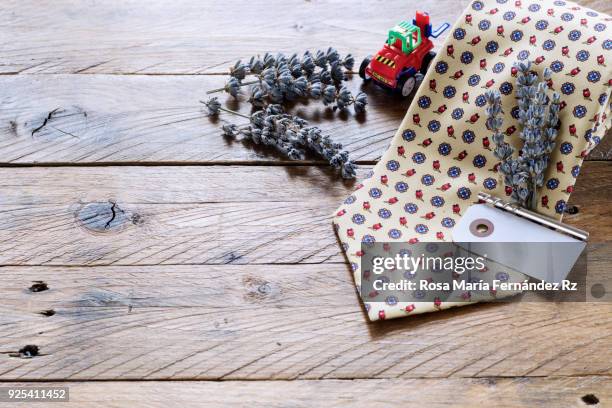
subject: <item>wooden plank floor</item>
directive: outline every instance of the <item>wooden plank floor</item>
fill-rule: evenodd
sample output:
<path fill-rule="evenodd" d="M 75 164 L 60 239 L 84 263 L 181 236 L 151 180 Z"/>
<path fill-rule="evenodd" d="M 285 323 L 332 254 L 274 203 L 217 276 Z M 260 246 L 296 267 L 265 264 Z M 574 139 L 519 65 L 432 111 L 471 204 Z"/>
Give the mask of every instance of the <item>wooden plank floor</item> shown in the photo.
<path fill-rule="evenodd" d="M 60 0 L 47 7 L 31 0 L 6 0 L 0 6 L 3 34 L 0 38 L 0 385 L 69 385 L 72 407 L 243 406 L 339 406 L 352 405 L 429 407 L 491 405 L 503 407 L 584 406 L 598 398 L 602 407 L 612 403 L 612 303 L 570 304 L 541 303 L 478 305 L 388 322 L 368 324 L 330 224 L 330 214 L 355 185 L 339 179 L 319 161 L 288 162 L 272 152 L 222 138 L 219 121 L 210 121 L 198 103 L 206 90 L 223 85 L 228 65 L 237 59 L 268 51 L 300 52 L 333 45 L 360 58 L 377 49 L 400 10 L 413 16 L 414 5 L 398 0 L 383 3 L 279 0 L 200 2 L 186 0 L 103 2 Z M 341 140 L 361 166 L 360 176 L 367 172 L 384 151 L 411 101 L 391 100 L 379 90 L 367 88 L 371 104 L 365 119 L 331 113 L 314 103 L 292 109 Z M 589 269 L 606 272 L 610 267 L 612 233 L 612 142 L 609 137 L 589 156 L 570 202 L 580 210 L 565 221 L 589 231 L 594 245 L 589 255 Z M 434 21 L 452 21 L 468 0 L 424 1 L 419 6 L 431 12 Z M 28 343 L 40 347 L 40 355 L 29 359 L 10 356 Z M 606 0 L 583 0 L 579 2 L 612 14 L 612 5 Z M 228 108 L 248 112 L 247 103 L 222 99 Z M 347 85 L 355 91 L 362 85 L 355 77 Z"/>

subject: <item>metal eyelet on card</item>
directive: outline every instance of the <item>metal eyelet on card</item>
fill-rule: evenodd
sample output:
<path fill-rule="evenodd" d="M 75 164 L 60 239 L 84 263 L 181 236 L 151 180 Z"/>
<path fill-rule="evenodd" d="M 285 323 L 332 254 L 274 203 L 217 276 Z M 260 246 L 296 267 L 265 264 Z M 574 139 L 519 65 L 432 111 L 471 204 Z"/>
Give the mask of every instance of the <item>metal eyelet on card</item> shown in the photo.
<path fill-rule="evenodd" d="M 482 219 L 477 219 L 471 222 L 469 229 L 473 235 L 481 238 L 486 237 L 492 234 L 494 230 L 494 226 L 492 222 L 487 219 L 481 218 Z"/>

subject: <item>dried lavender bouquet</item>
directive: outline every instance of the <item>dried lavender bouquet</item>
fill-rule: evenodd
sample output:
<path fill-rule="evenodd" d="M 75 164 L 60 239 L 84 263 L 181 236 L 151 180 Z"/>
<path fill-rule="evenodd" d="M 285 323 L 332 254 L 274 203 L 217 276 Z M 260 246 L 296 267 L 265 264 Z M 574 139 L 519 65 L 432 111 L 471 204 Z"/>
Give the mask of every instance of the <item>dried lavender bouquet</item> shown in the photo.
<path fill-rule="evenodd" d="M 287 157 L 293 160 L 303 159 L 307 151 L 323 158 L 334 168 L 339 169 L 343 178 L 350 179 L 356 176 L 356 166 L 350 159 L 347 151 L 343 151 L 340 143 L 333 142 L 329 136 L 323 135 L 321 129 L 315 126 L 310 126 L 306 120 L 286 113 L 280 105 L 274 104 L 268 105 L 265 109 L 257 111 L 249 116 L 223 108 L 216 98 L 212 98 L 205 102 L 209 115 L 216 116 L 222 111 L 249 119 L 249 123 L 242 126 L 227 123 L 223 125 L 224 135 L 235 138 L 241 135 L 245 139 L 254 143 L 273 147 Z"/>
<path fill-rule="evenodd" d="M 488 105 L 486 109 L 487 119 L 487 127 L 493 132 L 492 137 L 495 144 L 494 155 L 500 160 L 499 171 L 504 177 L 504 183 L 512 188 L 512 198 L 525 208 L 535 209 L 538 203 L 537 194 L 537 189 L 543 185 L 545 173 L 550 161 L 550 155 L 554 148 L 559 126 L 560 95 L 554 91 L 551 97 L 547 96 L 548 82 L 551 76 L 551 72 L 547 67 L 543 72 L 541 81 L 538 81 L 538 75 L 531 71 L 531 62 L 518 62 L 514 64 L 517 69 L 517 95 L 521 130 L 519 134 L 523 144 L 518 156 L 514 156 L 514 148 L 504 140 L 504 135 L 500 130 L 503 123 L 501 101 L 501 96 L 498 90 L 488 91 L 485 95 Z"/>
<path fill-rule="evenodd" d="M 317 100 L 321 99 L 326 106 L 330 106 L 334 109 L 345 110 L 352 104 L 357 114 L 364 112 L 368 97 L 361 91 L 355 96 L 341 83 L 347 79 L 347 73 L 351 73 L 355 61 L 351 54 L 341 57 L 336 49 L 331 47 L 326 51 L 318 50 L 313 54 L 307 50 L 301 57 L 295 54 L 288 57 L 281 53 L 274 55 L 267 53 L 261 58 L 257 56 L 251 57 L 247 64 L 239 60 L 229 70 L 229 78 L 224 87 L 208 91 L 207 95 L 217 92 L 226 92 L 237 98 L 241 92 L 242 87 L 250 85 L 248 100 L 255 107 L 263 108 L 269 104 L 281 104 L 301 98 Z M 255 79 L 245 82 L 247 75 L 251 75 Z"/>
<path fill-rule="evenodd" d="M 236 98 L 240 95 L 242 87 L 250 85 L 248 101 L 256 112 L 249 116 L 223 108 L 216 97 L 205 102 L 209 115 L 216 116 L 222 111 L 245 117 L 251 122 L 247 125 L 241 126 L 230 124 L 223 125 L 224 135 L 232 137 L 242 137 L 255 143 L 275 147 L 280 153 L 293 160 L 302 159 L 307 151 L 325 159 L 333 167 L 339 169 L 343 178 L 354 178 L 356 174 L 356 165 L 350 160 L 348 152 L 342 150 L 342 145 L 331 140 L 329 136 L 324 136 L 319 128 L 310 125 L 304 119 L 287 114 L 283 109 L 282 104 L 299 99 L 308 99 L 321 100 L 325 106 L 331 106 L 334 110 L 346 110 L 352 105 L 356 115 L 365 112 L 367 97 L 363 92 L 353 95 L 343 84 L 354 65 L 354 58 L 349 54 L 343 57 L 331 46 L 326 52 L 320 50 L 313 54 L 307 51 L 300 58 L 296 53 L 288 57 L 281 53 L 274 55 L 266 53 L 263 58 L 253 56 L 248 63 L 236 62 L 229 70 L 230 78 L 222 88 L 211 90 L 206 93 L 225 92 Z M 248 75 L 252 76 L 254 80 L 244 82 Z"/>

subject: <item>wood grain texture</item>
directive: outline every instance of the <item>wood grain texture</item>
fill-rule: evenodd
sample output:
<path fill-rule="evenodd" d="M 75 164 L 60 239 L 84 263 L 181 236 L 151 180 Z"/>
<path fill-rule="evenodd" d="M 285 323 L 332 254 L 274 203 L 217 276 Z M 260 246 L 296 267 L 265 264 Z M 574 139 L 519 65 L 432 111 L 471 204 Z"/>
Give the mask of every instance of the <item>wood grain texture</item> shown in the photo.
<path fill-rule="evenodd" d="M 195 2 L 187 0 L 171 1 L 150 1 L 144 9 L 140 1 L 103 2 L 64 0 L 55 2 L 53 8 L 43 7 L 37 1 L 3 1 L 0 13 L 5 35 L 0 40 L 0 72 L 29 74 L 54 73 L 171 74 L 193 74 L 217 72 L 226 72 L 227 65 L 237 59 L 271 51 L 296 52 L 332 46 L 361 57 L 375 52 L 385 39 L 386 31 L 399 19 L 414 18 L 414 7 L 398 0 L 388 1 L 373 14 L 370 2 L 364 0 L 347 3 L 335 1 L 277 1 L 259 0 L 253 1 Z M 420 3 L 423 9 L 430 11 L 434 22 L 454 21 L 456 14 L 468 4 L 467 0 L 427 0 Z M 398 16 L 401 10 L 405 10 L 405 16 Z M 434 41 L 439 44 L 443 41 L 441 37 Z"/>
<path fill-rule="evenodd" d="M 317 263 L 332 259 L 341 263 L 340 251 L 331 227 L 331 213 L 348 194 L 350 185 L 343 185 L 319 167 L 248 167 L 216 166 L 212 167 L 143 167 L 43 168 L 1 169 L 2 190 L 0 220 L 0 264 L 55 264 L 60 265 L 111 264 L 292 263 L 300 262 Z"/>
<path fill-rule="evenodd" d="M 378 49 L 390 24 L 397 20 L 397 9 L 413 16 L 414 8 L 398 1 L 388 2 L 371 14 L 368 2 L 351 2 L 349 8 L 343 2 L 211 2 L 204 5 L 192 1 L 150 2 L 144 11 L 139 2 L 93 3 L 82 1 L 56 1 L 53 8 L 42 7 L 36 2 L 4 2 L 0 10 L 8 34 L 0 39 L 0 71 L 8 75 L 0 75 L 0 163 L 134 163 L 141 162 L 168 163 L 283 162 L 283 158 L 268 149 L 254 149 L 221 137 L 220 123 L 206 118 L 198 100 L 205 98 L 205 91 L 222 86 L 227 78 L 222 75 L 192 75 L 198 73 L 226 72 L 231 61 L 266 51 L 293 51 L 335 45 L 343 52 L 352 52 L 358 61 Z M 356 161 L 371 161 L 381 157 L 411 102 L 393 97 L 372 85 L 363 89 L 368 93 L 370 104 L 366 118 L 358 120 L 350 114 L 339 115 L 317 103 L 295 106 L 292 111 L 320 126 L 345 145 Z M 452 0 L 436 1 L 419 2 L 419 7 L 431 11 L 433 22 L 454 21 L 456 13 L 469 2 Z M 589 157 L 599 160 L 612 160 L 612 142 L 607 137 Z M 247 113 L 249 106 L 221 95 L 228 107 Z M 612 10 L 609 2 L 598 0 L 580 2 L 606 12 Z M 347 84 L 355 92 L 361 89 L 361 79 L 355 78 Z M 132 74 L 128 75 L 10 75 L 15 74 Z M 435 41 L 438 46 L 446 34 Z M 167 74 L 162 76 L 137 74 Z"/>
<path fill-rule="evenodd" d="M 374 408 L 396 406 L 439 408 L 471 408 L 477 406 L 504 408 L 531 408 L 536 406 L 559 407 L 589 407 L 582 398 L 593 394 L 600 402 L 600 406 L 605 407 L 612 398 L 612 380 L 608 377 L 582 377 L 578 378 L 456 379 L 373 380 L 277 381 L 242 382 L 238 381 L 212 382 L 109 382 L 99 383 L 83 382 L 49 383 L 44 386 L 70 386 L 70 403 L 37 403 L 35 407 L 48 408 L 74 407 L 77 403 L 80 408 L 114 408 L 128 406 L 132 408 L 159 408 L 171 406 L 180 406 L 184 408 L 198 408 L 240 406 L 248 401 L 248 407 L 263 407 L 267 408 L 324 406 L 329 408 L 363 406 Z M 19 383 L 15 386 L 31 386 L 37 384 Z"/>
<path fill-rule="evenodd" d="M 222 136 L 221 126 L 224 120 L 234 123 L 246 123 L 245 119 L 225 114 L 218 121 L 208 118 L 199 100 L 206 99 L 205 91 L 223 86 L 226 77 L 218 76 L 152 76 L 74 75 L 18 75 L 14 76 L 0 76 L 0 163 L 110 163 L 125 162 L 186 163 L 267 162 L 282 163 L 288 161 L 273 150 L 232 141 Z M 298 104 L 291 110 L 331 134 L 349 150 L 355 160 L 373 160 L 378 158 L 386 149 L 411 101 L 391 96 L 376 87 L 368 87 L 370 105 L 366 116 L 357 118 L 351 113 L 335 113 L 320 102 L 313 101 L 307 105 Z M 220 95 L 226 107 L 246 114 L 250 113 L 250 104 Z M 353 92 L 358 92 L 361 86 L 360 78 L 354 78 L 346 83 Z"/>
<path fill-rule="evenodd" d="M 391 22 L 413 14 L 417 5 L 395 0 L 385 2 L 316 0 L 195 2 L 190 0 L 109 2 L 60 0 L 48 5 L 29 0 L 5 0 L 0 5 L 0 255 L 0 386 L 22 381 L 58 381 L 71 387 L 71 406 L 85 407 L 248 406 L 468 406 L 530 407 L 537 406 L 587 406 L 581 398 L 592 393 L 606 407 L 612 398 L 612 303 L 533 303 L 485 304 L 376 324 L 367 321 L 330 225 L 330 214 L 355 185 L 342 182 L 316 160 L 289 163 L 272 152 L 222 138 L 219 129 L 223 120 L 209 121 L 198 102 L 207 90 L 224 84 L 227 68 L 234 60 L 269 51 L 299 52 L 331 45 L 360 59 L 378 49 Z M 360 177 L 385 150 L 411 100 L 392 100 L 378 88 L 367 87 L 370 104 L 366 119 L 333 113 L 316 103 L 293 105 L 292 110 L 335 136 L 362 165 Z M 581 210 L 564 220 L 591 232 L 591 242 L 611 242 L 612 162 L 587 162 L 570 201 Z M 424 0 L 417 6 L 430 12 L 434 23 L 453 21 L 469 0 Z M 597 244 L 589 255 L 589 272 L 607 277 L 612 256 L 609 244 Z M 609 137 L 589 156 L 595 160 L 612 160 L 612 143 Z M 612 3 L 605 0 L 581 0 L 581 4 L 612 14 Z M 41 354 L 29 359 L 13 356 L 24 345 L 38 345 Z M 228 108 L 247 112 L 248 104 L 221 97 Z M 346 83 L 354 92 L 362 88 L 360 79 Z"/>
<path fill-rule="evenodd" d="M 415 4 L 399 0 L 387 1 L 374 6 L 367 0 L 344 2 L 339 1 L 257 0 L 246 2 L 236 0 L 199 2 L 184 0 L 149 1 L 145 9 L 140 1 L 104 2 L 65 0 L 55 1 L 52 8 L 41 6 L 39 2 L 31 0 L 6 0 L 0 8 L 0 19 L 3 23 L 3 35 L 0 41 L 0 73 L 56 73 L 169 74 L 195 74 L 227 71 L 227 65 L 237 59 L 268 51 L 300 52 L 306 49 L 326 48 L 330 45 L 361 58 L 376 51 L 384 40 L 387 30 L 399 19 L 412 19 L 416 8 L 430 12 L 434 26 L 446 21 L 453 23 L 461 11 L 469 4 L 469 0 L 422 0 Z M 612 4 L 606 0 L 579 0 L 578 3 L 612 15 Z M 439 46 L 448 33 L 433 41 Z"/>
<path fill-rule="evenodd" d="M 134 265 L 307 263 L 344 262 L 331 225 L 331 214 L 351 190 L 352 185 L 339 182 L 324 169 L 317 167 L 195 166 L 153 167 L 112 167 L 2 168 L 0 175 L 0 264 L 13 265 Z M 610 240 L 612 228 L 609 222 L 611 211 L 609 204 L 612 179 L 612 162 L 587 162 L 571 200 L 583 210 L 566 218 L 568 222 L 590 231 L 593 242 Z"/>
<path fill-rule="evenodd" d="M 610 339 L 612 335 L 612 303 L 526 303 L 482 304 L 386 322 L 369 323 L 359 303 L 350 273 L 344 264 L 318 265 L 252 265 L 117 267 L 3 267 L 0 276 L 0 380 L 181 379 L 228 380 L 370 378 L 412 378 L 612 375 Z M 608 245 L 594 249 L 591 263 L 601 270 L 612 261 L 612 252 Z M 38 345 L 41 355 L 28 359 L 10 356 L 26 345 Z M 31 290 L 33 281 L 45 283 L 47 290 L 35 292 Z"/>

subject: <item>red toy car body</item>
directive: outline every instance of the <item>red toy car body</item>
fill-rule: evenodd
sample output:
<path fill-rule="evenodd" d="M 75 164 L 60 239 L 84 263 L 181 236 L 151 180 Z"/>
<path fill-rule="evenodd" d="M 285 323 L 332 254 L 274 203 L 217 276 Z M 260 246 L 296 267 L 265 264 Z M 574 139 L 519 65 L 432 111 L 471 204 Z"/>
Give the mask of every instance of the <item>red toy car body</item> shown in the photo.
<path fill-rule="evenodd" d="M 377 84 L 390 89 L 401 92 L 402 96 L 408 96 L 414 88 L 416 83 L 415 75 L 419 72 L 424 74 L 435 55 L 430 37 L 436 38 L 451 25 L 444 23 L 433 32 L 427 13 L 416 11 L 416 17 L 412 22 L 402 21 L 390 30 L 385 45 L 374 57 L 368 57 L 362 62 L 359 73 L 362 78 L 367 81 L 373 79 Z"/>

